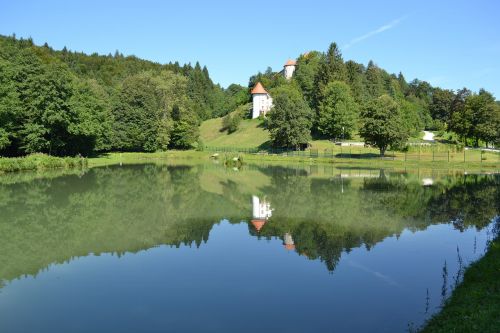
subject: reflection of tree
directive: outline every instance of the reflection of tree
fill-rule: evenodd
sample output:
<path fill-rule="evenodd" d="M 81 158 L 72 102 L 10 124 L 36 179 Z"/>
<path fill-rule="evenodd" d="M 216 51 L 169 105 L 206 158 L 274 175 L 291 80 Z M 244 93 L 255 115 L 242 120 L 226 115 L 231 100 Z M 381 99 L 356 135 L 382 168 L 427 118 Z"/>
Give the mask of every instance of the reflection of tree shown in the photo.
<path fill-rule="evenodd" d="M 288 232 L 293 236 L 297 252 L 310 258 L 323 260 L 331 271 L 340 258 L 341 253 L 363 245 L 368 249 L 389 236 L 398 235 L 406 228 L 413 230 L 425 229 L 430 223 L 450 223 L 465 215 L 465 227 L 473 225 L 479 228 L 486 226 L 499 211 L 498 205 L 491 205 L 492 202 L 499 202 L 498 176 L 474 176 L 477 180 L 472 181 L 466 177 L 457 177 L 447 181 L 439 182 L 432 186 L 422 186 L 421 182 L 400 174 L 380 173 L 380 177 L 355 180 L 334 178 L 330 179 L 307 177 L 293 169 L 274 168 L 263 171 L 272 177 L 271 185 L 262 190 L 267 195 L 274 209 L 273 216 L 263 229 L 258 233 L 259 237 L 281 237 Z M 339 191 L 342 185 L 345 191 Z"/>
<path fill-rule="evenodd" d="M 116 253 L 133 252 L 161 244 L 177 246 L 194 243 L 198 246 L 207 239 L 213 225 L 225 217 L 235 219 L 245 214 L 222 196 L 201 191 L 199 187 L 198 175 L 195 168 L 171 167 L 145 166 L 118 167 L 93 169 L 83 177 L 69 175 L 53 179 L 35 179 L 31 181 L 5 185 L 0 185 L 1 208 L 0 227 L 0 279 L 10 279 L 25 274 L 35 274 L 50 263 L 63 262 L 73 257 L 109 252 Z"/>
<path fill-rule="evenodd" d="M 75 174 L 44 178 L 38 176 L 6 181 L 0 184 L 0 279 L 9 280 L 24 274 L 34 274 L 48 265 L 91 253 L 116 253 L 133 252 L 159 245 L 200 244 L 207 241 L 209 233 L 214 224 L 225 218 L 237 222 L 251 217 L 249 193 L 244 191 L 253 180 L 240 178 L 222 179 L 221 192 L 212 192 L 201 187 L 201 180 L 221 170 L 207 171 L 197 167 L 140 165 L 91 169 L 85 175 Z M 398 235 L 406 228 L 417 230 L 426 228 L 429 224 L 458 221 L 457 228 L 473 226 L 484 227 L 500 209 L 499 176 L 471 176 L 451 178 L 428 187 L 403 175 L 386 174 L 374 179 L 310 178 L 304 170 L 278 167 L 261 168 L 262 173 L 252 171 L 251 177 L 269 177 L 260 188 L 259 197 L 265 197 L 273 209 L 269 222 L 257 233 L 254 227 L 249 227 L 250 234 L 260 237 L 279 237 L 284 239 L 287 233 L 292 240 L 295 251 L 312 259 L 322 260 L 333 271 L 343 252 L 362 246 L 369 249 L 388 236 Z"/>
<path fill-rule="evenodd" d="M 367 196 L 376 199 L 377 203 L 384 206 L 393 214 L 413 221 L 415 228 L 425 227 L 430 223 L 452 222 L 457 229 L 462 230 L 470 226 L 481 228 L 490 223 L 492 218 L 500 211 L 500 205 L 499 176 L 467 175 L 466 176 L 453 178 L 453 181 L 444 184 L 438 183 L 430 187 L 421 186 L 416 182 L 408 182 L 404 177 L 365 179 L 363 189 L 367 192 Z M 377 193 L 374 197 L 373 192 Z"/>

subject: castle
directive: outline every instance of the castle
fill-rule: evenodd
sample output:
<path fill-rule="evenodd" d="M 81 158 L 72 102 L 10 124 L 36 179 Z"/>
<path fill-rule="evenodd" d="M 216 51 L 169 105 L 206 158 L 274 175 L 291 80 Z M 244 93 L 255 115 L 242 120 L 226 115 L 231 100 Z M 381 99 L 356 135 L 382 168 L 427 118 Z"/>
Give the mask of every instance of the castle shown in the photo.
<path fill-rule="evenodd" d="M 251 92 L 253 104 L 252 113 L 252 119 L 258 118 L 260 115 L 264 116 L 270 111 L 273 106 L 273 99 L 260 82 L 257 82 Z M 292 79 L 296 66 L 296 60 L 288 60 L 284 65 L 283 69 L 280 73 L 288 80 Z"/>

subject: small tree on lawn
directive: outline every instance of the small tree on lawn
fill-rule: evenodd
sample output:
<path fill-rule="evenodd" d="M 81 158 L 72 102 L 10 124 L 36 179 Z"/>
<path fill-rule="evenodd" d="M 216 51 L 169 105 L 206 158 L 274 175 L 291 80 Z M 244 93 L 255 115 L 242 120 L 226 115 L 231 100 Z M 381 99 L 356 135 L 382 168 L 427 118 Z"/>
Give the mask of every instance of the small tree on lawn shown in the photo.
<path fill-rule="evenodd" d="M 378 147 L 380 151 L 380 155 L 384 157 L 386 150 L 390 147 L 395 147 L 403 145 L 407 140 L 409 136 L 407 128 L 404 124 L 400 111 L 399 106 L 389 95 L 383 95 L 372 101 L 366 105 L 361 114 L 362 122 L 362 126 L 360 130 L 360 136 L 364 138 L 365 143 Z"/>

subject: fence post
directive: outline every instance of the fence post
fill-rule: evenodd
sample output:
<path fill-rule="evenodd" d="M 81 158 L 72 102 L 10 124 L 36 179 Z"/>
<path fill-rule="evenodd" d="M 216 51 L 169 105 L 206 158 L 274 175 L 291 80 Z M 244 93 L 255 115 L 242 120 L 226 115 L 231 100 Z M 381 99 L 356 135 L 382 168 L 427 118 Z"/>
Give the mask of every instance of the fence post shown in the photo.
<path fill-rule="evenodd" d="M 450 161 L 450 153 L 448 148 L 447 155 L 447 159 L 449 163 Z"/>
<path fill-rule="evenodd" d="M 466 161 L 466 150 L 464 146 L 464 157 L 463 160 L 465 164 Z"/>
<path fill-rule="evenodd" d="M 483 155 L 483 150 L 479 150 L 481 151 L 480 156 L 481 164 L 483 159 L 482 157 Z"/>
<path fill-rule="evenodd" d="M 432 160 L 434 163 L 434 150 L 433 148 L 432 155 Z"/>

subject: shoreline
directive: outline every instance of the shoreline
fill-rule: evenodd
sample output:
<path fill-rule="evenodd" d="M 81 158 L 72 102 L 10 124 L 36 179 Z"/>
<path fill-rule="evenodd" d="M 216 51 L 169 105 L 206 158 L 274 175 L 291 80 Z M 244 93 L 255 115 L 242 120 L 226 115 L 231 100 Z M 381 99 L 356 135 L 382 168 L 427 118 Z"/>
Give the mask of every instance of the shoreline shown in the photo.
<path fill-rule="evenodd" d="M 453 292 L 441 310 L 427 321 L 419 331 L 420 333 L 474 332 L 490 333 L 497 332 L 500 325 L 500 318 L 498 315 L 498 309 L 500 309 L 500 280 L 498 277 L 500 273 L 500 237 L 497 237 L 490 245 L 488 250 L 483 257 L 466 268 L 463 280 Z"/>
<path fill-rule="evenodd" d="M 23 157 L 7 158 L 0 158 L 0 174 L 21 171 L 31 170 L 35 171 L 55 169 L 60 168 L 67 169 L 105 166 L 122 164 L 161 163 L 167 162 L 172 163 L 187 161 L 197 163 L 207 162 L 214 160 L 212 152 L 188 150 L 184 151 L 178 150 L 172 150 L 164 152 L 145 153 L 141 152 L 116 152 L 104 153 L 94 157 L 83 158 L 77 157 L 56 157 L 43 154 L 34 154 Z M 458 162 L 436 161 L 408 161 L 385 159 L 342 158 L 336 157 L 331 158 L 321 157 L 287 156 L 272 154 L 224 153 L 218 153 L 217 160 L 222 161 L 236 157 L 240 157 L 244 164 L 257 164 L 263 162 L 275 165 L 303 164 L 308 165 L 325 165 L 343 168 L 354 168 L 377 169 L 391 168 L 404 169 L 435 169 L 457 171 L 464 173 L 482 171 L 500 173 L 500 162 L 485 161 L 481 162 Z"/>

